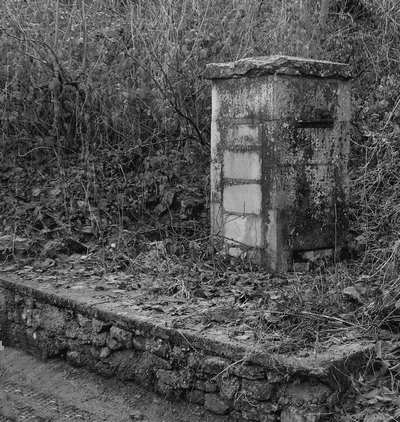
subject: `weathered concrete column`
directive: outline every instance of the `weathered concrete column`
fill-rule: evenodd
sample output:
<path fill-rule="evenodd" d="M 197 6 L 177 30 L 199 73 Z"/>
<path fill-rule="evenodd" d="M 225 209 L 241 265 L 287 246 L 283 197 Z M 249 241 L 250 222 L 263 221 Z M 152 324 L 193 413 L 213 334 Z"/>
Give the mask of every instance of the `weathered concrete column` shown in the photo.
<path fill-rule="evenodd" d="M 341 247 L 346 230 L 346 207 L 348 188 L 349 121 L 351 116 L 350 69 L 344 64 L 281 56 L 244 59 L 230 63 L 208 64 L 205 77 L 212 80 L 211 175 L 211 218 L 212 234 L 221 236 L 227 252 L 233 256 L 247 256 L 274 271 L 286 271 L 292 267 L 293 262 L 312 256 L 316 250 L 323 255 Z"/>

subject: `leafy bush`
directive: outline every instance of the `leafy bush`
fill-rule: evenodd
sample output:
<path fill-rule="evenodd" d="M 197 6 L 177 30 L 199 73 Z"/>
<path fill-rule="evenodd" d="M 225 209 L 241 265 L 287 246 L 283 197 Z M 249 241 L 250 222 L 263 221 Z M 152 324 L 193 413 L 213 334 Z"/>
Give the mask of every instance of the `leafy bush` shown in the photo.
<path fill-rule="evenodd" d="M 90 226 L 95 235 L 106 235 L 111 227 L 131 230 L 144 222 L 172 226 L 187 221 L 207 234 L 208 150 L 210 107 L 209 83 L 201 77 L 207 62 L 232 60 L 253 55 L 287 54 L 350 62 L 356 76 L 354 87 L 354 123 L 352 164 L 353 196 L 352 210 L 355 241 L 353 246 L 377 270 L 392 256 L 393 246 L 398 238 L 398 167 L 397 163 L 400 107 L 398 65 L 400 12 L 396 0 L 332 0 L 326 16 L 319 0 L 295 1 L 206 0 L 68 1 L 5 0 L 0 7 L 0 91 L 2 143 L 0 156 L 3 200 L 0 206 L 3 217 L 2 230 L 29 233 L 46 229 L 32 221 L 40 215 L 52 215 L 54 227 L 69 231 Z"/>

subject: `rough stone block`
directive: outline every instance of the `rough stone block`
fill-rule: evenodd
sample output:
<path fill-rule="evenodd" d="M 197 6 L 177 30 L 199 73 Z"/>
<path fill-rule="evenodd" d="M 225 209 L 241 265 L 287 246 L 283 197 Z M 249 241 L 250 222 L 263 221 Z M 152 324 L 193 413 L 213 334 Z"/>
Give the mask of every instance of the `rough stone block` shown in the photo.
<path fill-rule="evenodd" d="M 174 345 L 176 346 L 173 346 L 171 350 L 170 349 L 169 357 L 173 365 L 180 366 L 184 363 L 185 363 L 187 367 L 191 369 L 195 369 L 198 365 L 198 363 L 189 352 L 186 348 L 178 346 Z"/>
<path fill-rule="evenodd" d="M 125 350 L 121 351 L 113 352 L 108 361 L 109 365 L 114 371 L 120 379 L 125 380 L 134 380 L 137 371 L 137 367 L 139 359 L 138 355 L 132 350 Z"/>
<path fill-rule="evenodd" d="M 107 344 L 108 334 L 107 332 L 99 332 L 101 333 L 96 333 L 92 334 L 91 341 L 93 345 L 98 346 L 104 346 Z"/>
<path fill-rule="evenodd" d="M 73 339 L 77 339 L 81 330 L 77 322 L 75 321 L 70 321 L 67 326 L 65 330 L 65 336 L 68 338 Z"/>
<path fill-rule="evenodd" d="M 191 377 L 190 373 L 186 372 L 180 372 L 169 370 L 165 370 L 161 369 L 156 372 L 156 387 L 159 392 L 169 398 L 176 398 L 181 396 L 184 390 L 189 388 L 191 381 Z"/>
<path fill-rule="evenodd" d="M 32 297 L 28 296 L 23 299 L 23 303 L 25 304 L 25 308 L 29 308 L 31 309 L 33 308 L 35 304 L 35 300 Z"/>
<path fill-rule="evenodd" d="M 17 310 L 15 309 L 8 309 L 7 312 L 6 319 L 15 322 L 19 322 L 20 316 Z M 40 321 L 39 322 L 40 324 Z"/>
<path fill-rule="evenodd" d="M 229 362 L 223 358 L 217 357 L 211 356 L 213 357 L 206 357 L 202 363 L 202 368 L 205 373 L 215 375 L 221 373 L 225 368 L 229 366 Z"/>
<path fill-rule="evenodd" d="M 233 376 L 222 376 L 220 382 L 220 393 L 221 397 L 227 400 L 231 400 L 234 399 L 239 390 L 240 386 L 240 382 L 238 378 Z"/>
<path fill-rule="evenodd" d="M 94 333 L 101 333 L 106 331 L 111 327 L 111 323 L 107 323 L 98 319 L 94 318 L 92 320 L 92 329 Z"/>
<path fill-rule="evenodd" d="M 174 385 L 178 385 L 179 383 L 179 378 L 178 374 L 174 371 L 170 370 L 159 369 L 156 373 L 156 377 L 158 381 L 165 384 Z"/>
<path fill-rule="evenodd" d="M 195 387 L 200 390 L 206 392 L 210 393 L 215 392 L 219 389 L 215 380 L 209 380 L 205 381 L 201 380 L 197 380 L 195 383 Z"/>
<path fill-rule="evenodd" d="M 132 344 L 132 333 L 130 333 L 130 332 L 115 326 L 112 326 L 109 333 L 108 347 L 113 350 L 117 350 L 123 348 L 127 348 L 127 349 L 131 348 Z"/>
<path fill-rule="evenodd" d="M 108 337 L 107 344 L 107 346 L 109 349 L 114 351 L 123 349 L 123 346 L 116 338 L 112 337 Z"/>
<path fill-rule="evenodd" d="M 231 151 L 227 150 L 224 152 L 223 165 L 223 174 L 225 178 L 231 179 L 254 180 L 261 180 L 261 158 L 259 152 Z"/>
<path fill-rule="evenodd" d="M 186 396 L 188 401 L 199 405 L 203 405 L 205 400 L 205 395 L 204 391 L 194 389 L 192 390 L 187 391 Z"/>
<path fill-rule="evenodd" d="M 42 339 L 42 341 L 36 345 L 35 352 L 40 350 L 41 359 L 44 360 L 56 358 L 63 357 L 66 351 L 66 346 L 65 342 L 61 339 L 54 338 L 52 339 Z"/>
<path fill-rule="evenodd" d="M 242 378 L 247 378 L 245 379 L 254 380 L 264 379 L 266 378 L 265 369 L 259 366 L 249 365 L 237 365 L 233 367 L 232 372 L 236 375 Z"/>
<path fill-rule="evenodd" d="M 246 397 L 260 401 L 266 401 L 270 399 L 273 389 L 273 385 L 267 381 L 243 379 L 242 384 L 242 388 L 240 393 Z"/>
<path fill-rule="evenodd" d="M 190 351 L 189 352 L 187 356 L 187 363 L 188 367 L 194 370 L 194 371 L 198 371 L 204 359 L 204 355 L 202 355 L 196 352 Z"/>
<path fill-rule="evenodd" d="M 156 384 L 156 391 L 164 397 L 170 400 L 176 400 L 180 398 L 183 394 L 183 391 L 175 386 L 168 384 L 163 383 L 159 381 Z"/>
<path fill-rule="evenodd" d="M 134 336 L 132 339 L 132 344 L 133 348 L 139 351 L 144 351 L 146 348 L 146 341 L 145 337 L 139 336 Z"/>
<path fill-rule="evenodd" d="M 37 308 L 36 308 L 32 310 L 32 326 L 33 328 L 37 328 L 40 327 L 41 317 L 41 310 Z"/>
<path fill-rule="evenodd" d="M 90 353 L 93 358 L 97 360 L 98 359 L 100 358 L 100 353 L 101 349 L 99 347 L 93 346 L 90 349 Z"/>
<path fill-rule="evenodd" d="M 80 350 L 76 350 L 68 351 L 66 355 L 67 361 L 71 363 L 72 365 L 80 367 L 88 365 L 88 363 L 90 360 L 88 351 L 86 349 L 82 349 Z"/>
<path fill-rule="evenodd" d="M 110 366 L 108 362 L 103 360 L 99 360 L 101 361 L 94 361 L 92 366 L 90 367 L 99 374 L 105 377 L 112 377 L 114 374 L 114 369 Z"/>
<path fill-rule="evenodd" d="M 146 350 L 158 356 L 163 358 L 167 358 L 169 354 L 169 346 L 164 340 L 160 339 L 151 339 L 146 342 Z"/>
<path fill-rule="evenodd" d="M 156 377 L 158 381 L 164 384 L 168 384 L 177 388 L 188 389 L 191 383 L 192 379 L 192 374 L 188 371 L 179 371 L 159 369 L 156 373 Z"/>
<path fill-rule="evenodd" d="M 280 419 L 281 422 L 317 422 L 322 421 L 323 414 L 316 409 L 313 411 L 306 411 L 303 409 L 292 406 L 285 409 L 281 412 Z"/>
<path fill-rule="evenodd" d="M 272 403 L 265 402 L 261 403 L 249 399 L 245 397 L 242 397 L 234 401 L 234 407 L 236 411 L 241 417 L 236 416 L 237 421 L 245 421 L 270 422 L 274 422 L 278 420 L 277 410 L 277 406 Z"/>
<path fill-rule="evenodd" d="M 43 309 L 40 314 L 40 326 L 45 330 L 50 333 L 57 334 L 62 334 L 65 329 L 65 317 L 62 311 L 53 306 L 47 305 Z"/>
<path fill-rule="evenodd" d="M 104 359 L 108 358 L 111 354 L 111 349 L 107 347 L 103 347 L 102 349 L 101 347 L 100 353 L 99 355 L 100 359 Z"/>
<path fill-rule="evenodd" d="M 204 404 L 205 408 L 209 410 L 214 413 L 218 414 L 223 415 L 228 413 L 230 409 L 230 405 L 226 401 L 222 399 L 216 394 L 210 393 L 206 393 L 205 396 L 205 400 Z"/>
<path fill-rule="evenodd" d="M 24 303 L 26 299 L 26 296 L 24 296 L 18 293 L 16 293 L 13 297 L 14 301 L 14 305 L 20 305 Z"/>
<path fill-rule="evenodd" d="M 300 383 L 294 383 L 288 386 L 284 394 L 285 399 L 289 401 L 292 404 L 300 405 L 307 404 L 317 404 L 326 403 L 329 397 L 332 393 L 332 390 L 326 385 L 318 383 L 314 384 L 307 382 Z"/>
<path fill-rule="evenodd" d="M 143 352 L 140 356 L 138 360 L 137 367 L 135 374 L 135 380 L 141 384 L 145 386 L 151 387 L 154 385 L 155 375 L 157 370 L 161 369 L 170 370 L 171 366 L 169 362 L 163 359 L 148 352 Z"/>
<path fill-rule="evenodd" d="M 261 211 L 262 203 L 261 184 L 241 184 L 239 185 L 225 185 L 223 192 L 223 206 L 225 211 L 243 214 L 254 214 L 259 215 Z"/>
<path fill-rule="evenodd" d="M 24 323 L 28 326 L 32 326 L 32 308 L 28 307 L 24 307 L 24 308 L 21 314 L 21 318 Z"/>
<path fill-rule="evenodd" d="M 68 351 L 66 355 L 67 361 L 75 365 L 81 365 L 81 354 L 77 351 Z"/>
<path fill-rule="evenodd" d="M 87 330 L 90 330 L 92 326 L 92 320 L 83 315 L 78 313 L 77 316 L 77 321 L 80 327 L 81 327 Z"/>
<path fill-rule="evenodd" d="M 249 216 L 226 215 L 224 219 L 225 220 L 224 231 L 224 236 L 227 242 L 232 243 L 232 247 L 237 242 L 238 242 L 237 246 L 259 247 L 263 247 L 262 228 L 262 218 L 258 216 L 248 215 Z"/>

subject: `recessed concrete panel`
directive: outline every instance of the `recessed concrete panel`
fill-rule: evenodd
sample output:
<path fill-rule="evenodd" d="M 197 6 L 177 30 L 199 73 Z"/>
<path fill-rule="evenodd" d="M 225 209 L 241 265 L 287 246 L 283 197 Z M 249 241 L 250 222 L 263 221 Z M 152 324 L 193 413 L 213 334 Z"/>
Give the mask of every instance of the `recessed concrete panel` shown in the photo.
<path fill-rule="evenodd" d="M 232 125 L 227 129 L 226 142 L 227 147 L 234 147 L 246 149 L 246 148 L 253 147 L 261 146 L 261 139 L 259 134 L 260 130 L 259 126 L 251 123 L 247 123 L 239 122 L 234 121 Z"/>
<path fill-rule="evenodd" d="M 231 151 L 228 150 L 224 151 L 223 168 L 223 174 L 224 178 L 237 179 L 253 180 L 257 180 L 261 179 L 261 157 L 259 152 L 253 152 Z"/>
<path fill-rule="evenodd" d="M 349 149 L 349 141 L 348 137 L 349 125 L 347 122 L 341 122 L 337 121 L 329 127 L 317 127 L 317 122 L 308 122 L 312 126 L 306 127 L 302 127 L 293 122 L 279 121 L 267 122 L 263 125 L 263 139 L 265 140 L 263 148 L 264 167 L 280 165 L 291 166 L 302 165 L 306 163 L 315 165 L 331 163 L 339 165 L 348 161 Z"/>
<path fill-rule="evenodd" d="M 242 120 L 255 121 L 263 116 L 269 119 L 273 117 L 273 106 L 274 102 L 273 97 L 273 79 L 267 76 L 266 77 L 253 79 L 250 84 L 246 78 L 232 80 L 216 81 L 215 85 L 223 105 L 220 110 L 219 117 L 225 120 L 226 118 L 238 120 Z"/>
<path fill-rule="evenodd" d="M 261 216 L 257 216 L 249 215 L 245 216 L 229 215 L 225 215 L 224 220 L 224 236 L 227 243 L 232 244 L 237 243 L 239 247 L 243 246 L 248 247 L 263 247 L 262 220 Z"/>
<path fill-rule="evenodd" d="M 262 205 L 261 184 L 240 184 L 238 185 L 228 185 L 224 186 L 223 195 L 223 206 L 225 211 L 230 212 L 244 214 L 260 214 Z"/>
<path fill-rule="evenodd" d="M 342 81 L 331 79 L 320 79 L 317 84 L 315 79 L 307 78 L 294 78 L 290 76 L 275 77 L 275 83 L 273 91 L 274 102 L 272 115 L 274 120 L 295 120 L 301 122 L 315 123 L 322 124 L 322 122 L 334 121 L 338 120 L 338 88 Z"/>

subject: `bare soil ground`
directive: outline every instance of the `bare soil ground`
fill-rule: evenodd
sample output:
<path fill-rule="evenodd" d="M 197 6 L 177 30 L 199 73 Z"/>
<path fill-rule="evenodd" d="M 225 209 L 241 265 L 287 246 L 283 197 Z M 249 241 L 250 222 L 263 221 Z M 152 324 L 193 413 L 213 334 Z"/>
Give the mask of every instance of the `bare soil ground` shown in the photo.
<path fill-rule="evenodd" d="M 80 368 L 73 368 L 64 362 L 58 361 L 51 361 L 43 362 L 25 353 L 9 348 L 0 352 L 0 422 L 24 422 L 62 422 L 66 421 L 77 422 L 125 422 L 130 421 L 153 422 L 218 422 L 227 421 L 222 417 L 209 414 L 199 407 L 185 403 L 170 403 L 132 383 L 124 383 L 114 379 L 105 379 Z"/>

